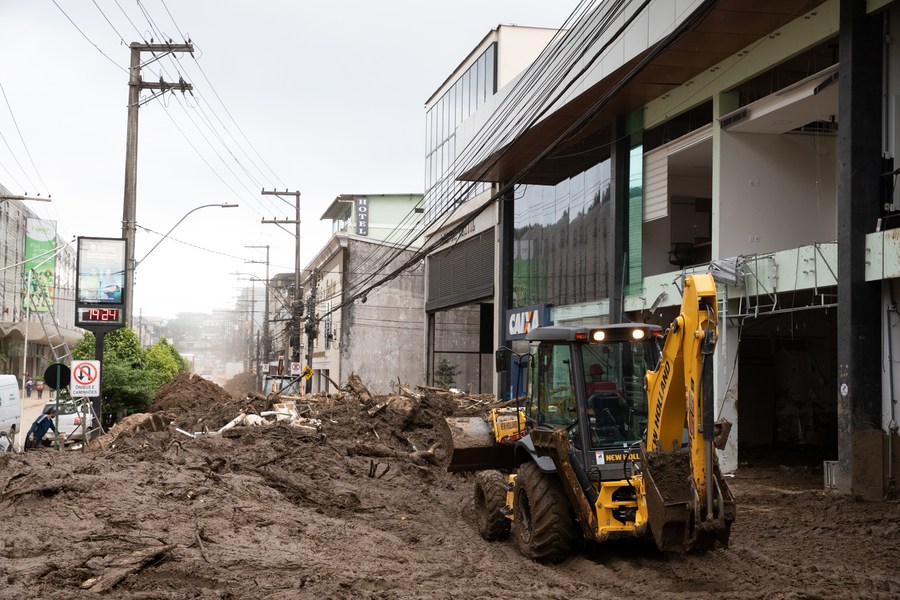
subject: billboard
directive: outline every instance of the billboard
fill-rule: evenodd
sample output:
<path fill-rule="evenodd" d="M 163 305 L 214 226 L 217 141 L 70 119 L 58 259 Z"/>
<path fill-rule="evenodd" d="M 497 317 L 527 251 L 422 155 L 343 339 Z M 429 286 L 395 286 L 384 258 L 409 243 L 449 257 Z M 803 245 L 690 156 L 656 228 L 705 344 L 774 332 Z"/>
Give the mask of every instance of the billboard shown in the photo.
<path fill-rule="evenodd" d="M 123 304 L 126 251 L 125 253 L 125 239 L 95 238 L 80 237 L 78 241 L 78 260 L 77 299 L 78 303 Z"/>
<path fill-rule="evenodd" d="M 48 312 L 52 311 L 56 276 L 55 270 L 56 264 L 56 222 L 51 220 L 45 220 L 29 217 L 26 221 L 25 254 L 25 305 L 30 307 L 34 312 Z"/>
<path fill-rule="evenodd" d="M 125 322 L 124 308 L 126 252 L 126 240 L 121 238 L 97 238 L 79 237 L 77 255 L 76 304 L 76 326 L 88 328 L 92 326 L 119 327 Z"/>

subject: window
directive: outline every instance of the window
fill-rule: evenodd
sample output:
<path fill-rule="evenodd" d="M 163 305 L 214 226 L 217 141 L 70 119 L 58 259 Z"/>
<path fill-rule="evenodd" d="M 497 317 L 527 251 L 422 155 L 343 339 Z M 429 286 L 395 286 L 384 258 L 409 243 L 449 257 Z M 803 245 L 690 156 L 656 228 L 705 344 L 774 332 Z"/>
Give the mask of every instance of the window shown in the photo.
<path fill-rule="evenodd" d="M 657 354 L 655 341 L 646 339 L 639 342 L 610 342 L 584 346 L 582 358 L 585 377 L 585 394 L 592 427 L 592 447 L 597 448 L 623 443 L 631 443 L 641 438 L 647 425 L 647 406 L 646 395 L 643 389 L 643 381 L 646 371 L 655 367 Z"/>
<path fill-rule="evenodd" d="M 573 386 L 571 351 L 569 345 L 549 345 L 541 348 L 538 355 L 538 422 L 544 424 L 555 427 L 568 427 L 577 421 L 576 401 Z"/>

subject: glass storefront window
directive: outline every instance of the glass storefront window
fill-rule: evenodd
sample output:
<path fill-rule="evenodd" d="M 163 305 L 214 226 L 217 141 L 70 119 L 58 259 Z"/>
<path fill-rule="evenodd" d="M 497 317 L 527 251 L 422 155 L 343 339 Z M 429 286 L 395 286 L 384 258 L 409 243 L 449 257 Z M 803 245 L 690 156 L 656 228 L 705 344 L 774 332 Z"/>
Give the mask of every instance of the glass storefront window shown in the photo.
<path fill-rule="evenodd" d="M 450 195 L 450 190 L 469 189 L 468 198 L 489 186 L 483 184 L 462 188 L 458 186 L 444 186 L 439 183 L 449 179 L 454 179 L 456 174 L 451 172 L 457 156 L 455 139 L 456 129 L 489 96 L 496 92 L 496 59 L 497 45 L 492 43 L 469 68 L 426 113 L 426 199 L 426 218 L 429 222 L 440 215 L 446 207 L 464 201 L 466 198 L 457 198 Z"/>
<path fill-rule="evenodd" d="M 610 160 L 606 159 L 580 174 L 553 186 L 518 186 L 515 201 L 513 264 L 513 306 L 543 303 L 565 305 L 606 299 L 613 288 L 612 267 L 613 218 L 610 202 Z"/>

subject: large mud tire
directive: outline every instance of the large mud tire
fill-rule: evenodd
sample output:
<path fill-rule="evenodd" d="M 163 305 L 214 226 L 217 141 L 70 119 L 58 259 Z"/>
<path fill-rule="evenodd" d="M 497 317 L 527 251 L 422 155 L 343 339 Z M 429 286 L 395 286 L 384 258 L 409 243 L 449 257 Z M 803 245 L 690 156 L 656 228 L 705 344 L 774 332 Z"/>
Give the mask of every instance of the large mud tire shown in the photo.
<path fill-rule="evenodd" d="M 498 471 L 494 470 L 479 471 L 475 477 L 474 508 L 476 524 L 483 539 L 490 541 L 504 540 L 509 537 L 511 522 L 502 512 L 506 505 L 507 489 L 507 477 Z"/>
<path fill-rule="evenodd" d="M 569 556 L 578 544 L 581 535 L 575 517 L 560 481 L 555 474 L 545 474 L 533 463 L 528 462 L 519 468 L 515 484 L 514 513 L 515 539 L 520 552 L 525 556 L 539 562 L 545 563 L 560 562 Z"/>

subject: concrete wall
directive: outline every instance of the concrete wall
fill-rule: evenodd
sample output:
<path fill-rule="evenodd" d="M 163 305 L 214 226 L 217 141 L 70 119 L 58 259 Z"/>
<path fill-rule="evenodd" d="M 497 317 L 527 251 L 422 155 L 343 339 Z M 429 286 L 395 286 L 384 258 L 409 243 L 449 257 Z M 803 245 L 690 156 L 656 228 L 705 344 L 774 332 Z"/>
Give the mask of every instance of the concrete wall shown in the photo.
<path fill-rule="evenodd" d="M 392 280 L 370 291 L 364 303 L 358 300 L 345 308 L 339 335 L 342 377 L 346 378 L 352 372 L 357 373 L 373 393 L 389 393 L 399 377 L 404 383 L 416 384 L 424 381 L 424 267 L 419 263 Z M 351 275 L 372 270 L 371 256 L 373 252 L 380 252 L 383 247 L 351 238 L 346 266 L 353 282 L 359 278 Z M 384 273 L 390 273 L 413 255 L 407 251 L 401 253 L 383 269 Z"/>
<path fill-rule="evenodd" d="M 497 72 L 498 88 L 501 88 L 531 65 L 547 45 L 552 41 L 558 30 L 554 28 L 544 28 L 509 26 L 501 26 L 497 28 L 498 50 L 498 57 Z"/>
<path fill-rule="evenodd" d="M 721 135 L 719 190 L 713 206 L 713 214 L 719 225 L 718 256 L 725 257 L 782 250 L 837 239 L 836 207 L 837 186 L 836 138 L 832 136 L 788 134 L 778 135 L 731 133 L 723 131 Z"/>
<path fill-rule="evenodd" d="M 411 231 L 420 227 L 421 215 L 417 214 L 410 215 L 422 199 L 422 194 L 386 194 L 364 196 L 369 199 L 369 219 L 368 238 L 380 240 L 387 240 L 397 243 L 405 243 L 412 240 L 412 247 L 421 247 L 421 239 L 414 239 Z M 358 217 L 354 209 L 354 222 L 349 231 L 356 234 L 356 224 Z"/>

